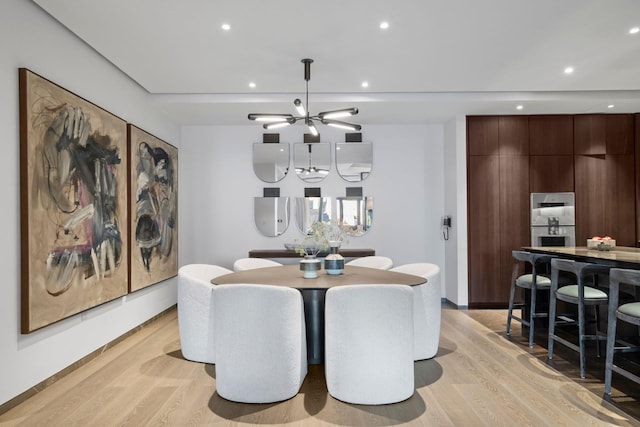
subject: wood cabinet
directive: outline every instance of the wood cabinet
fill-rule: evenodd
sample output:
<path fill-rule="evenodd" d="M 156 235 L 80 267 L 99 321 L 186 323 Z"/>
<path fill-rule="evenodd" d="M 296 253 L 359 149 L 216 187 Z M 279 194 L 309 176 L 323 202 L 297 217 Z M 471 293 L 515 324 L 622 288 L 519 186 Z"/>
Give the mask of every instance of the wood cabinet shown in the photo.
<path fill-rule="evenodd" d="M 618 246 L 636 246 L 635 165 L 634 157 L 629 155 L 613 155 L 583 156 L 575 156 L 576 208 L 576 241 L 578 246 L 586 246 L 586 239 L 595 236 L 611 236 L 615 238 Z"/>
<path fill-rule="evenodd" d="M 559 155 L 557 156 L 530 156 L 530 192 L 574 192 L 574 155 Z"/>
<path fill-rule="evenodd" d="M 632 155 L 635 153 L 634 118 L 632 114 L 624 114 L 622 115 L 607 115 L 606 126 L 606 153 L 609 154 Z"/>
<path fill-rule="evenodd" d="M 500 239 L 496 233 L 500 228 L 499 185 L 500 181 L 499 166 L 499 156 L 470 156 L 468 166 L 469 185 L 468 189 L 469 201 L 469 213 L 468 217 L 469 229 L 469 266 L 470 272 L 469 301 L 476 303 L 498 300 L 500 292 Z"/>
<path fill-rule="evenodd" d="M 529 116 L 529 133 L 530 155 L 573 155 L 573 116 L 561 115 L 543 115 L 539 116 Z"/>
<path fill-rule="evenodd" d="M 606 118 L 602 115 L 579 115 L 574 117 L 574 133 L 575 137 L 574 144 L 574 153 L 577 155 L 602 155 L 606 154 Z"/>
<path fill-rule="evenodd" d="M 573 138 L 574 140 L 573 120 L 572 116 L 558 115 L 544 115 L 542 116 L 529 116 L 530 168 L 530 192 L 574 192 Z"/>
<path fill-rule="evenodd" d="M 588 115 L 577 115 L 574 119 L 574 153 L 578 155 L 634 154 L 634 128 L 633 115 L 627 114 L 590 114 Z"/>
<path fill-rule="evenodd" d="M 528 133 L 529 125 L 527 117 L 519 116 L 504 116 L 499 117 L 498 132 L 499 149 L 497 153 L 501 156 L 529 156 L 529 137 Z"/>
<path fill-rule="evenodd" d="M 499 117 L 489 116 L 491 117 L 475 117 L 467 121 L 468 155 L 497 155 L 499 150 L 498 140 L 499 122 Z"/>
<path fill-rule="evenodd" d="M 500 155 L 504 156 L 517 155 L 529 155 L 528 130 L 528 118 L 521 116 L 479 116 L 470 118 L 467 123 L 468 131 L 468 153 L 470 156 L 491 155 Z"/>
<path fill-rule="evenodd" d="M 530 192 L 576 192 L 576 241 L 578 245 L 586 245 L 586 239 L 594 235 L 611 235 L 622 246 L 636 246 L 637 239 L 636 232 L 640 224 L 635 212 L 640 209 L 640 173 L 634 166 L 640 162 L 640 114 L 594 115 L 491 116 L 471 116 L 467 118 L 469 267 L 469 308 L 507 307 L 512 261 L 511 250 L 530 244 Z"/>
<path fill-rule="evenodd" d="M 605 219 L 605 210 L 603 207 L 606 188 L 606 160 L 604 155 L 598 156 L 589 156 L 579 155 L 575 157 L 575 184 L 576 200 L 576 245 L 580 245 L 582 241 L 586 246 L 586 239 L 595 235 L 607 234 L 604 229 Z"/>
<path fill-rule="evenodd" d="M 634 148 L 635 140 L 633 114 L 592 114 L 575 116 L 574 123 L 575 138 L 574 147 L 575 151 L 576 237 L 577 245 L 583 245 L 589 237 L 609 235 L 615 238 L 619 246 L 636 246 L 636 203 L 635 199 L 636 189 Z"/>
<path fill-rule="evenodd" d="M 617 245 L 632 247 L 636 246 L 637 239 L 635 222 L 637 215 L 634 196 L 635 192 L 635 168 L 634 155 L 606 155 L 606 175 L 607 189 L 603 205 L 605 210 L 605 223 L 604 234 L 608 234 L 616 238 Z"/>
<path fill-rule="evenodd" d="M 528 243 L 529 225 L 528 217 L 524 218 L 511 214 L 526 209 L 529 203 L 529 168 L 528 119 L 518 116 L 507 117 L 473 117 L 468 119 L 468 137 L 469 253 L 470 277 L 473 282 L 469 288 L 469 297 L 476 307 L 498 307 L 503 305 L 503 301 L 508 301 L 512 265 L 511 250 Z M 472 132 L 479 132 L 479 137 L 472 136 Z"/>
<path fill-rule="evenodd" d="M 530 203 L 529 180 L 529 156 L 500 156 L 500 190 L 499 213 L 500 223 L 496 235 L 500 241 L 500 271 L 498 291 L 495 298 L 487 302 L 500 305 L 509 300 L 510 285 L 513 265 L 512 250 L 517 249 L 530 244 L 530 220 L 529 209 Z M 520 215 L 525 211 L 527 215 Z"/>

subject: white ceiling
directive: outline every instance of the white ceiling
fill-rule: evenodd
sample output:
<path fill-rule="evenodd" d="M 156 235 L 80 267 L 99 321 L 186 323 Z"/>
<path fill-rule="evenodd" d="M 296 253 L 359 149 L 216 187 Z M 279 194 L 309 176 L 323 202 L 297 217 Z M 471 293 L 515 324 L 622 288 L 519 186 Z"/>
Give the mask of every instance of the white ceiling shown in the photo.
<path fill-rule="evenodd" d="M 312 115 L 325 110 L 357 106 L 361 113 L 350 121 L 362 124 L 396 124 L 442 122 L 460 114 L 521 114 L 616 112 L 640 112 L 640 33 L 630 36 L 629 29 L 640 24 L 640 0 L 322 0 L 60 0 L 32 0 L 153 95 L 151 99 L 180 124 L 250 124 L 246 117 L 249 112 L 294 113 L 292 99 L 304 96 L 305 86 L 302 58 L 312 58 L 309 101 Z M 567 65 L 576 68 L 572 76 L 562 73 Z M 381 20 L 390 23 L 386 31 L 379 28 Z M 221 30 L 223 22 L 231 25 L 231 31 Z M 360 87 L 363 80 L 369 81 L 369 88 Z M 249 88 L 249 82 L 256 82 L 256 88 Z M 518 103 L 525 107 L 516 112 Z"/>

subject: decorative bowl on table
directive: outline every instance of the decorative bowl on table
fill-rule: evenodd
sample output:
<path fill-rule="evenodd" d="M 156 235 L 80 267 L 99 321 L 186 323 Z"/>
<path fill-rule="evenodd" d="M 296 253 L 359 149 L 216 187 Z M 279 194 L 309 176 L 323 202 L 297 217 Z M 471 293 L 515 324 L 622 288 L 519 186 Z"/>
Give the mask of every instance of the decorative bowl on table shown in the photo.
<path fill-rule="evenodd" d="M 593 249 L 601 251 L 609 251 L 615 248 L 616 244 L 616 240 L 609 237 L 597 237 L 597 236 L 587 240 L 587 249 Z"/>

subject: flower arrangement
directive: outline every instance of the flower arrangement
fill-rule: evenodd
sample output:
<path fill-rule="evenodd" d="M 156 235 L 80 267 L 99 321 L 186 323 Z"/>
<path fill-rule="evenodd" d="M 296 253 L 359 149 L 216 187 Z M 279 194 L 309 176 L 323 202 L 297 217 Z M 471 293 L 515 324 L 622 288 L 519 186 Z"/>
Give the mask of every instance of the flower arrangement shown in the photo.
<path fill-rule="evenodd" d="M 326 235 L 329 242 L 330 246 L 339 246 L 343 243 L 348 243 L 348 240 L 344 232 L 343 228 L 338 222 L 334 220 L 327 224 Z"/>
<path fill-rule="evenodd" d="M 316 257 L 318 253 L 328 250 L 329 242 L 326 236 L 326 230 L 329 226 L 323 222 L 314 222 L 311 226 L 306 236 L 300 242 L 296 239 L 295 244 L 296 242 L 295 252 L 302 256 L 309 258 Z"/>
<path fill-rule="evenodd" d="M 338 242 L 342 243 L 346 240 L 343 232 L 339 225 L 336 221 L 326 222 L 319 222 L 317 221 L 312 224 L 308 233 L 301 241 L 296 240 L 295 252 L 298 254 L 307 258 L 314 258 L 320 253 L 328 250 L 330 246 L 336 244 L 333 242 Z"/>

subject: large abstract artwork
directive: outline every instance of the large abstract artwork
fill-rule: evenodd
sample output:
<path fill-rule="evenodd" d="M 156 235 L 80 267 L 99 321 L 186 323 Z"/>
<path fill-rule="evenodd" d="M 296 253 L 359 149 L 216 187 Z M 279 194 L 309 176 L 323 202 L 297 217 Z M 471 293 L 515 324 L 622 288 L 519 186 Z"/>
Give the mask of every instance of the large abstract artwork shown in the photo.
<path fill-rule="evenodd" d="M 177 275 L 178 262 L 177 207 L 177 172 L 178 152 L 177 148 L 130 124 L 128 124 L 128 136 L 131 159 L 130 181 L 132 184 L 130 198 L 131 237 L 130 292 L 137 290 Z"/>
<path fill-rule="evenodd" d="M 127 218 L 127 165 L 126 122 L 91 103 L 26 69 L 19 69 L 20 95 L 21 193 L 22 333 L 28 333 L 87 309 L 114 299 L 127 293 L 128 267 Z"/>

